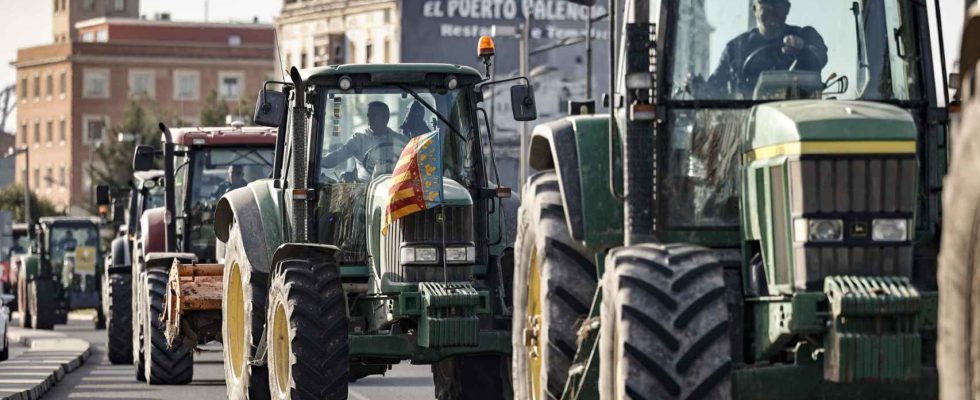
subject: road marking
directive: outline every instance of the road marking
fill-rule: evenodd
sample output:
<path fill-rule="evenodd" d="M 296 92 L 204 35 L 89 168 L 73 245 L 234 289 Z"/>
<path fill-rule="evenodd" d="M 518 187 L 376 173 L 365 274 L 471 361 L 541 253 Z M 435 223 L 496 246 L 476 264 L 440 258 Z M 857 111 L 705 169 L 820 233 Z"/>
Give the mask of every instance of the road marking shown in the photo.
<path fill-rule="evenodd" d="M 355 391 L 351 390 L 349 390 L 349 395 L 353 398 L 359 400 L 369 400 L 371 399 Z"/>

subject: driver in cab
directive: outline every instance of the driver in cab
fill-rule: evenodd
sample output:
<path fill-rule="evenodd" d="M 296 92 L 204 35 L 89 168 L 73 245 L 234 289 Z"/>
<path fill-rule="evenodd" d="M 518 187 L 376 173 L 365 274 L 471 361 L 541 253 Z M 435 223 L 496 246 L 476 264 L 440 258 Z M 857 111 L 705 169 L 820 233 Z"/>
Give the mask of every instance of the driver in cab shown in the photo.
<path fill-rule="evenodd" d="M 390 110 L 384 102 L 376 101 L 368 104 L 367 118 L 369 127 L 367 132 L 357 132 L 340 147 L 326 155 L 322 160 L 322 168 L 334 168 L 352 158 L 356 160 L 370 173 L 386 173 L 392 171 L 400 156 L 402 150 L 407 144 L 409 139 L 404 135 L 389 128 Z"/>
<path fill-rule="evenodd" d="M 707 81 L 707 87 L 713 92 L 720 93 L 724 98 L 726 94 L 738 98 L 750 98 L 761 72 L 769 70 L 790 70 L 815 71 L 819 73 L 828 61 L 828 49 L 822 37 L 814 28 L 789 25 L 786 22 L 791 6 L 789 0 L 753 0 L 753 11 L 757 23 L 757 27 L 733 39 L 726 45 L 719 64 Z"/>

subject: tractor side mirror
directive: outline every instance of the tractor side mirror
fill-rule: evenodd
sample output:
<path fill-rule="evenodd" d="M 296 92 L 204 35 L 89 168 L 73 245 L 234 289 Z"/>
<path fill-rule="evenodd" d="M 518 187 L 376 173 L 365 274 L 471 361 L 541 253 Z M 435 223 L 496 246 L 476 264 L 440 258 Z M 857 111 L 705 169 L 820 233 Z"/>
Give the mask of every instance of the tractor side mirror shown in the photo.
<path fill-rule="evenodd" d="M 511 87 L 511 100 L 513 115 L 515 120 L 521 122 L 532 121 L 537 119 L 537 114 L 533 88 L 528 85 L 516 85 Z"/>
<path fill-rule="evenodd" d="M 152 146 L 146 145 L 140 145 L 135 148 L 133 163 L 133 171 L 146 171 L 154 169 L 154 155 L 156 151 Z"/>
<path fill-rule="evenodd" d="M 107 206 L 111 204 L 110 193 L 110 188 L 106 185 L 96 185 L 96 206 Z"/>
<path fill-rule="evenodd" d="M 269 127 L 278 128 L 282 122 L 287 106 L 287 98 L 283 92 L 267 89 L 263 89 L 259 94 L 255 108 L 255 112 L 253 120 L 256 125 Z"/>

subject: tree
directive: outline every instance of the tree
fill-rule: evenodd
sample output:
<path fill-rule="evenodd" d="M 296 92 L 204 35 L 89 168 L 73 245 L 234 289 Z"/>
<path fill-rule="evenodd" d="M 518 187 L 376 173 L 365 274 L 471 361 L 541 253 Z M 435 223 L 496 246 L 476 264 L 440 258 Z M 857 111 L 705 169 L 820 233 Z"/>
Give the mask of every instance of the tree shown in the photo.
<path fill-rule="evenodd" d="M 226 102 L 220 98 L 216 90 L 212 90 L 206 97 L 202 105 L 202 109 L 200 115 L 200 126 L 209 127 L 226 126 L 226 116 L 230 114 L 229 108 Z"/>
<path fill-rule="evenodd" d="M 12 184 L 0 189 L 0 209 L 14 212 L 14 221 L 22 222 L 25 220 L 24 213 L 24 189 L 23 185 L 17 184 Z M 55 205 L 45 199 L 41 199 L 32 191 L 30 195 L 31 201 L 31 209 L 32 223 L 36 222 L 38 218 L 58 215 Z"/>

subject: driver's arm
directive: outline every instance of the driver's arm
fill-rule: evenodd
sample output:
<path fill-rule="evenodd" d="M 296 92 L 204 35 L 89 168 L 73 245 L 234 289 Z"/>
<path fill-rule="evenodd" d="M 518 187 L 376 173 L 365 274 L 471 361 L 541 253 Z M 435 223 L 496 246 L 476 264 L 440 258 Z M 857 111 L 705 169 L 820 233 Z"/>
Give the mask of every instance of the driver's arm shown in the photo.
<path fill-rule="evenodd" d="M 805 27 L 800 32 L 800 36 L 805 40 L 805 46 L 799 56 L 800 69 L 815 71 L 820 71 L 828 64 L 828 48 L 822 36 L 812 27 Z"/>
<path fill-rule="evenodd" d="M 735 40 L 727 44 L 723 52 L 718 65 L 712 74 L 707 78 L 707 89 L 710 93 L 700 95 L 699 97 L 715 97 L 724 94 L 731 94 L 733 87 L 736 86 L 736 80 L 733 61 L 734 46 Z"/>
<path fill-rule="evenodd" d="M 321 165 L 321 168 L 333 168 L 352 157 L 357 155 L 357 149 L 360 144 L 356 141 L 357 135 L 354 135 L 339 148 L 323 157 Z"/>

